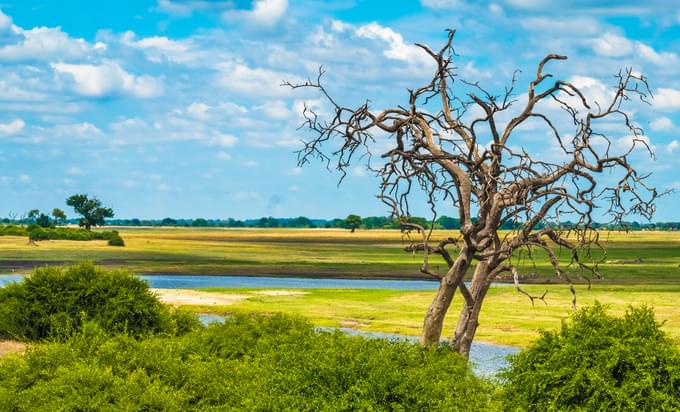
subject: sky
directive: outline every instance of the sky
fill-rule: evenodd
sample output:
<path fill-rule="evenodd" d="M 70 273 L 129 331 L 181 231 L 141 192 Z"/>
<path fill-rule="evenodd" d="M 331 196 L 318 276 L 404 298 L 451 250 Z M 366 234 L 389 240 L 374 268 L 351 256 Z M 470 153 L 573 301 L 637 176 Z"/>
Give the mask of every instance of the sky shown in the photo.
<path fill-rule="evenodd" d="M 359 163 L 338 187 L 339 175 L 314 162 L 298 169 L 296 151 L 309 134 L 299 129 L 303 105 L 321 105 L 318 93 L 281 87 L 283 81 L 297 82 L 316 75 L 319 66 L 326 67 L 325 85 L 341 104 L 354 107 L 368 99 L 375 108 L 407 104 L 407 88 L 416 88 L 432 78 L 432 65 L 413 43 L 425 43 L 437 48 L 446 40 L 446 28 L 455 28 L 456 65 L 462 78 L 477 80 L 490 90 L 503 91 L 516 69 L 522 70 L 517 88 L 525 88 L 541 58 L 550 52 L 568 55 L 568 62 L 551 63 L 551 72 L 580 86 L 588 96 L 606 98 L 620 69 L 629 67 L 648 76 L 654 97 L 652 104 L 632 107 L 633 118 L 645 131 L 657 159 L 637 155 L 636 162 L 640 170 L 653 173 L 651 182 L 660 189 L 680 188 L 680 70 L 680 8 L 675 1 L 498 0 L 494 1 L 442 0 L 399 1 L 359 0 L 319 1 L 275 0 L 121 0 L 116 2 L 23 0 L 0 3 L 0 216 L 62 207 L 69 194 L 86 193 L 98 197 L 122 218 L 204 217 L 249 219 L 262 216 L 332 218 L 354 213 L 366 216 L 389 214 L 375 196 L 379 188 L 376 178 Z M 677 195 L 673 194 L 658 201 L 657 221 L 680 220 Z M 536 153 L 546 150 L 545 135 L 530 133 L 513 143 Z M 614 142 L 626 142 L 626 136 L 613 129 Z M 412 213 L 426 215 L 426 205 L 415 205 Z"/>

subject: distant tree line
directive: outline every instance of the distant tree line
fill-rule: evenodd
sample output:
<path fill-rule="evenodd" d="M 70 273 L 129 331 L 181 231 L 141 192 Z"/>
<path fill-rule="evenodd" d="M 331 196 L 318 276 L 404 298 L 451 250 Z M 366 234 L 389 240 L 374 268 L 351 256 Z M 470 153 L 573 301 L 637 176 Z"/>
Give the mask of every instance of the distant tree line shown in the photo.
<path fill-rule="evenodd" d="M 258 219 L 248 219 L 240 220 L 236 219 L 184 218 L 144 219 L 135 218 L 127 219 L 113 219 L 109 218 L 99 221 L 98 225 L 105 226 L 165 226 L 188 227 L 218 227 L 241 228 L 338 228 L 351 230 L 390 229 L 399 229 L 400 225 L 398 221 L 390 217 L 378 216 L 361 217 L 357 215 L 350 215 L 346 218 L 324 219 L 307 218 L 303 216 L 291 218 L 262 217 Z M 652 230 L 671 231 L 680 230 L 680 222 L 669 222 L 641 223 L 633 220 L 620 225 L 600 224 L 594 223 L 595 227 L 605 230 Z M 441 216 L 434 221 L 434 229 L 460 230 L 460 219 L 447 216 Z M 20 218 L 7 217 L 0 220 L 3 224 L 28 224 L 45 223 L 45 219 L 38 215 L 34 214 Z M 416 223 L 426 228 L 432 227 L 432 221 L 423 217 L 408 217 L 409 222 Z M 60 216 L 57 224 L 78 224 L 83 225 L 83 218 L 66 219 Z M 508 222 L 503 225 L 502 229 L 508 230 L 520 228 L 522 223 Z M 574 223 L 566 221 L 558 225 L 551 224 L 550 226 L 565 229 L 574 228 Z M 52 224 L 57 219 L 49 219 Z"/>

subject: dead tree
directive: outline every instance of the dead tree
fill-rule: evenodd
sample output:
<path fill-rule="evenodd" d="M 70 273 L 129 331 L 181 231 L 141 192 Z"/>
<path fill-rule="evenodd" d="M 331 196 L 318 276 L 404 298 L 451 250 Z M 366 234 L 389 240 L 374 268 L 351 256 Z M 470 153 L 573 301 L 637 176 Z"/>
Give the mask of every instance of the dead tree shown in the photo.
<path fill-rule="evenodd" d="M 422 272 L 439 280 L 439 288 L 425 315 L 421 343 L 428 345 L 440 343 L 443 322 L 457 290 L 465 301 L 450 343 L 458 352 L 467 357 L 477 328 L 480 311 L 490 285 L 504 273 L 512 274 L 518 289 L 533 301 L 546 296 L 533 296 L 521 289 L 517 267 L 518 256 L 540 249 L 547 255 L 557 277 L 569 285 L 575 302 L 574 281 L 599 277 L 598 260 L 590 250 L 601 245 L 594 220 L 595 208 L 600 208 L 597 216 L 609 216 L 612 222 L 622 222 L 629 215 L 651 218 L 659 193 L 645 182 L 649 176 L 638 173 L 629 161 L 636 148 L 654 156 L 642 129 L 635 125 L 624 107 L 631 99 L 645 101 L 651 96 L 646 78 L 630 69 L 619 71 L 607 102 L 591 102 L 574 83 L 556 79 L 545 70 L 548 63 L 566 60 L 566 56 L 551 54 L 541 59 L 524 95 L 515 93 L 519 72 L 515 72 L 509 85 L 502 93 L 493 94 L 479 84 L 460 78 L 454 65 L 453 31 L 448 31 L 448 41 L 437 52 L 424 45 L 417 45 L 434 60 L 435 74 L 429 83 L 408 92 L 408 103 L 379 111 L 372 110 L 368 101 L 358 107 L 342 107 L 321 82 L 323 67 L 316 79 L 297 84 L 284 83 L 293 88 L 311 88 L 319 91 L 331 107 L 330 116 L 322 116 L 308 107 L 304 108 L 305 124 L 313 136 L 299 152 L 299 165 L 318 157 L 344 175 L 355 160 L 366 159 L 381 180 L 379 197 L 397 218 L 409 215 L 409 200 L 423 194 L 433 214 L 444 204 L 457 210 L 462 227 L 456 237 L 434 242 L 424 228 L 403 219 L 403 230 L 421 232 L 406 249 L 423 253 Z M 542 129 L 555 147 L 555 156 L 538 156 L 523 148 L 517 139 L 528 125 Z M 630 147 L 618 151 L 621 142 L 607 133 L 613 122 L 624 131 Z M 377 139 L 389 139 L 391 148 L 382 154 L 378 162 L 372 154 Z M 445 273 L 435 273 L 430 264 L 430 255 L 439 255 L 448 267 Z M 504 231 L 499 228 L 509 222 L 514 223 L 515 230 Z M 568 259 L 561 259 L 558 248 L 567 252 Z M 572 223 L 567 230 L 561 224 L 566 218 Z M 468 272 L 472 272 L 469 285 L 463 281 Z"/>

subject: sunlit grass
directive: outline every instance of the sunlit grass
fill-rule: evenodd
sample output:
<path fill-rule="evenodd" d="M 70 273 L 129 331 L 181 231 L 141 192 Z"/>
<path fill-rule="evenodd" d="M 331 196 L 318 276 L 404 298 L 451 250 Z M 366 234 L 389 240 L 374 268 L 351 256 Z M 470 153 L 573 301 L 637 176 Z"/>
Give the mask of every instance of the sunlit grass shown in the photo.
<path fill-rule="evenodd" d="M 27 273 L 29 266 L 90 260 L 104 265 L 124 267 L 140 273 L 163 273 L 261 275 L 367 277 L 424 277 L 418 272 L 420 256 L 402 251 L 406 241 L 398 230 L 361 230 L 354 233 L 340 229 L 256 229 L 182 228 L 124 228 L 119 230 L 127 245 L 123 248 L 108 247 L 104 241 L 79 242 L 75 241 L 46 241 L 31 245 L 22 237 L 0 237 L 0 269 L 16 268 Z M 602 234 L 603 245 L 607 251 L 606 263 L 600 267 L 606 281 L 617 283 L 675 283 L 680 281 L 680 232 L 611 232 Z M 536 267 L 528 262 L 520 268 L 524 274 L 537 273 L 538 281 L 555 280 L 544 254 L 537 252 Z M 445 271 L 445 263 L 436 257 L 432 259 L 436 271 Z M 447 231 L 436 231 L 433 236 L 435 240 L 455 233 Z M 562 252 L 562 257 L 565 262 L 569 254 Z"/>
<path fill-rule="evenodd" d="M 433 296 L 433 291 L 358 290 L 354 289 L 305 289 L 306 294 L 283 296 L 252 295 L 247 299 L 228 306 L 216 307 L 193 306 L 189 309 L 198 312 L 229 313 L 243 312 L 254 313 L 272 313 L 279 312 L 299 314 L 308 318 L 317 325 L 335 327 L 350 326 L 359 330 L 415 335 L 420 335 L 423 316 Z M 525 346 L 538 336 L 539 329 L 556 329 L 573 312 L 570 293 L 566 287 L 561 285 L 529 286 L 525 288 L 535 294 L 542 294 L 547 288 L 546 305 L 538 300 L 533 307 L 527 298 L 516 291 L 514 287 L 498 286 L 490 290 L 482 311 L 477 339 L 501 344 Z M 646 304 L 654 307 L 658 320 L 665 323 L 663 328 L 680 343 L 680 286 L 618 286 L 598 285 L 589 290 L 584 286 L 577 287 L 577 305 L 581 307 L 598 301 L 610 307 L 612 314 L 623 314 L 628 306 Z M 450 310 L 445 326 L 445 335 L 452 334 L 459 309 L 459 298 Z M 253 291 L 241 289 L 205 289 L 228 294 L 241 294 Z"/>

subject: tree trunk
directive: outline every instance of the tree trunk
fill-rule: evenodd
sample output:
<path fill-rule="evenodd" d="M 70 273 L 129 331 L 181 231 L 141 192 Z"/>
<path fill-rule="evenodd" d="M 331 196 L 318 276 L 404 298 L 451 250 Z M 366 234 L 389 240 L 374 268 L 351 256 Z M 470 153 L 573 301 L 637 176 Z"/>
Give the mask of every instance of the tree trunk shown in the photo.
<path fill-rule="evenodd" d="M 470 348 L 475 335 L 478 324 L 479 316 L 484 299 L 490 285 L 488 284 L 487 279 L 489 273 L 492 269 L 487 262 L 482 261 L 476 266 L 475 271 L 470 289 L 470 294 L 473 300 L 472 306 L 466 303 L 462 308 L 454 336 L 452 340 L 452 345 L 457 352 L 467 359 L 469 358 Z"/>
<path fill-rule="evenodd" d="M 451 303 L 456 290 L 462 281 L 467 270 L 470 264 L 471 256 L 466 247 L 461 250 L 454 264 L 447 273 L 445 277 L 440 280 L 440 285 L 436 295 L 428 309 L 424 319 L 422 336 L 421 341 L 423 345 L 428 346 L 439 344 L 441 336 L 444 319 Z"/>

